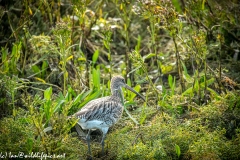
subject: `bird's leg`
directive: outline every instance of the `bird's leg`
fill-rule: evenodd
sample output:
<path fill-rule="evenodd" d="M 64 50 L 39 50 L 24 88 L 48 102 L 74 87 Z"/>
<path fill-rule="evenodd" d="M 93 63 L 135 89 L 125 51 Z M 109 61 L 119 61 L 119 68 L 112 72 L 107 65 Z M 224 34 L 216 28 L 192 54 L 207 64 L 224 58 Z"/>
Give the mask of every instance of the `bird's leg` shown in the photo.
<path fill-rule="evenodd" d="M 91 157 L 92 155 L 91 154 L 90 141 L 90 135 L 91 131 L 90 128 L 86 137 L 88 148 L 88 152 Z"/>
<path fill-rule="evenodd" d="M 101 143 L 102 147 L 102 156 L 104 156 L 104 142 L 106 135 L 104 132 L 103 134 Z"/>
<path fill-rule="evenodd" d="M 109 128 L 107 127 L 103 128 L 102 129 L 102 139 L 101 143 L 102 147 L 102 156 L 104 156 L 104 141 Z"/>

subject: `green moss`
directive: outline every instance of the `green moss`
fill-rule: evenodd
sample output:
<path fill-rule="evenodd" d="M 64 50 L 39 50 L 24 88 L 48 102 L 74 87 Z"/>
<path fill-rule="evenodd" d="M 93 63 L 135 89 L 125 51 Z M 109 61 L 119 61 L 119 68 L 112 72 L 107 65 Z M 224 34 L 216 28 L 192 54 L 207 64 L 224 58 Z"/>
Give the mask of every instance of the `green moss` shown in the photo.
<path fill-rule="evenodd" d="M 35 145 L 31 147 L 32 139 L 34 138 L 33 135 L 33 130 L 29 127 L 27 123 L 21 121 L 23 120 L 19 119 L 15 120 L 12 118 L 5 118 L 0 121 L 0 150 L 3 152 L 11 152 L 14 154 L 18 154 L 19 151 L 24 152 L 35 151 L 39 149 L 39 144 L 36 140 Z"/>
<path fill-rule="evenodd" d="M 228 113 L 228 103 L 222 100 L 214 101 L 210 104 L 200 108 L 200 112 L 192 111 L 192 118 L 186 119 L 181 119 L 173 117 L 165 113 L 161 114 L 157 114 L 145 125 L 139 127 L 131 126 L 132 125 L 116 128 L 110 133 L 109 132 L 107 140 L 108 146 L 108 153 L 115 159 L 188 159 L 227 159 L 231 156 L 231 159 L 238 159 L 239 155 L 238 151 L 240 147 L 239 139 L 239 132 L 237 132 L 236 137 L 232 139 L 227 139 L 226 136 L 227 129 L 225 127 L 225 123 L 223 117 Z M 176 150 L 176 144 L 180 149 L 180 156 L 178 157 Z M 125 120 L 125 124 L 129 124 L 127 120 Z"/>
<path fill-rule="evenodd" d="M 20 111 L 15 119 L 11 117 L 2 119 L 0 122 L 0 151 L 4 153 L 7 152 L 7 153 L 11 152 L 13 154 L 18 155 L 19 152 L 23 152 L 24 154 L 28 154 L 32 152 L 35 153 L 39 152 L 40 153 L 42 152 L 46 154 L 53 154 L 60 155 L 65 154 L 66 158 L 72 159 L 82 159 L 86 158 L 87 146 L 82 143 L 78 138 L 79 137 L 74 137 L 70 134 L 64 132 L 65 128 L 64 128 L 66 121 L 61 125 L 53 127 L 52 132 L 43 134 L 45 135 L 40 136 L 37 130 L 34 126 L 31 120 L 28 116 L 21 114 L 24 112 Z M 55 121 L 59 122 L 61 117 L 57 118 L 55 116 Z M 61 131 L 60 126 L 62 129 Z"/>

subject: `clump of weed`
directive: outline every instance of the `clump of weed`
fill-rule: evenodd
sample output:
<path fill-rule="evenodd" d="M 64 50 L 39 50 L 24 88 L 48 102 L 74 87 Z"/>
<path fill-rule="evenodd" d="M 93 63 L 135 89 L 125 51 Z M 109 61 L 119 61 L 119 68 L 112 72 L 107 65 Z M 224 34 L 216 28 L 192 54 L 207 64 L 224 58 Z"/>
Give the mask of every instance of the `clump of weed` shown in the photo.
<path fill-rule="evenodd" d="M 33 127 L 30 125 L 28 119 L 24 118 L 23 112 L 18 112 L 18 117 L 15 118 L 11 117 L 3 118 L 0 122 L 1 127 L 0 128 L 0 150 L 5 153 L 6 152 L 10 152 L 13 154 L 17 154 L 20 152 L 27 152 L 37 151 L 41 148 L 38 140 L 35 140 Z"/>
<path fill-rule="evenodd" d="M 39 132 L 35 125 L 37 124 L 41 126 L 42 124 L 39 123 L 39 121 L 34 124 L 32 120 L 33 117 L 29 116 L 24 110 L 20 109 L 17 112 L 17 117 L 13 118 L 14 117 L 9 117 L 3 118 L 0 122 L 1 127 L 0 130 L 0 149 L 2 153 L 10 153 L 10 151 L 12 155 L 18 155 L 19 153 L 23 153 L 28 155 L 32 153 L 42 153 L 50 155 L 65 155 L 65 158 L 76 158 L 80 159 L 86 158 L 87 148 L 79 138 L 73 134 L 67 133 L 65 131 L 65 127 L 67 122 L 62 120 L 63 116 L 55 114 L 53 117 L 54 119 L 52 129 L 51 131 L 43 130 L 40 135 Z"/>
<path fill-rule="evenodd" d="M 198 139 L 195 139 L 192 144 L 190 144 L 188 152 L 192 160 L 199 159 L 221 159 L 222 155 L 222 152 L 220 152 L 228 146 L 225 144 L 225 140 L 226 138 L 224 136 L 225 131 L 224 129 L 222 130 L 216 130 L 212 132 L 208 132 L 207 130 L 204 131 L 201 137 L 198 137 Z"/>

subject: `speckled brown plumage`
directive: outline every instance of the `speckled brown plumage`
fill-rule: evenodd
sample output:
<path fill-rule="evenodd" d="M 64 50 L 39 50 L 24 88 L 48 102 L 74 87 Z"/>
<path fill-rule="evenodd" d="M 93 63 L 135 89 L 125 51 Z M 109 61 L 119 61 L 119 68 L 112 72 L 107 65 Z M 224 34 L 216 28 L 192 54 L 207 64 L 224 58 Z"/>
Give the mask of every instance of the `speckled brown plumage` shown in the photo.
<path fill-rule="evenodd" d="M 74 115 L 79 119 L 84 119 L 84 122 L 95 120 L 103 121 L 103 123 L 107 123 L 105 124 L 111 126 L 114 124 L 119 120 L 122 114 L 123 109 L 123 105 L 121 104 L 121 100 L 117 97 L 111 96 L 107 96 L 109 97 L 98 98 L 100 99 L 93 100 L 88 103 L 78 112 Z M 98 129 L 100 128 L 95 128 Z"/>

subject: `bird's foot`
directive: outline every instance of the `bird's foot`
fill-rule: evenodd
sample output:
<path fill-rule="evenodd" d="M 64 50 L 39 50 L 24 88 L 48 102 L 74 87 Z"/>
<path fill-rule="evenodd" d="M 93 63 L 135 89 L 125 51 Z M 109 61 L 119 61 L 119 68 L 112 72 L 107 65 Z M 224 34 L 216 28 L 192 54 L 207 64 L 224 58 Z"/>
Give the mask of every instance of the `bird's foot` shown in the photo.
<path fill-rule="evenodd" d="M 87 160 L 92 160 L 92 156 L 89 156 L 88 154 Z"/>

